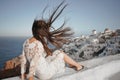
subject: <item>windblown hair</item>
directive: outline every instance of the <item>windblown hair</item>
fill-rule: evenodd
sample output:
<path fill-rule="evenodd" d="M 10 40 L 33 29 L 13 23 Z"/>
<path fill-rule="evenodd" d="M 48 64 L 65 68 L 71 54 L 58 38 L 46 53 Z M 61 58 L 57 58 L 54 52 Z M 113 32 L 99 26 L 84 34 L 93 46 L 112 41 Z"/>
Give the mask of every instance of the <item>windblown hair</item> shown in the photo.
<path fill-rule="evenodd" d="M 63 2 L 59 4 L 53 12 L 50 17 L 47 21 L 42 19 L 43 20 L 34 20 L 32 28 L 32 32 L 34 37 L 41 42 L 42 42 L 42 43 L 47 54 L 47 56 L 50 55 L 52 55 L 52 51 L 51 50 L 48 46 L 46 40 L 47 38 L 47 41 L 54 45 L 55 47 L 60 48 L 64 43 L 68 42 L 68 37 L 72 35 L 73 33 L 69 27 L 64 27 L 65 23 L 65 20 L 64 23 L 57 29 L 53 28 L 52 25 L 54 21 L 58 18 L 65 8 L 66 8 L 67 4 L 62 7 L 62 6 L 64 2 L 63 0 Z M 58 11 L 59 9 L 59 13 Z M 52 29 L 54 30 L 51 30 Z"/>

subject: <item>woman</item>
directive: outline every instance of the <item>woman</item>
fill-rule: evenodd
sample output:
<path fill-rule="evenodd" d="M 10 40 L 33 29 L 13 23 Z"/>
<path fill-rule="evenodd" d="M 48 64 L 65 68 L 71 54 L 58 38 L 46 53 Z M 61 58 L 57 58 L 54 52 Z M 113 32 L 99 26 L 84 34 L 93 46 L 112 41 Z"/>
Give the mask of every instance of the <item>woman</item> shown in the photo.
<path fill-rule="evenodd" d="M 68 63 L 71 67 L 75 67 L 77 71 L 81 70 L 82 69 L 82 65 L 79 64 L 73 60 L 68 56 L 61 50 L 55 50 L 53 53 L 52 51 L 48 46 L 48 42 L 52 44 L 56 47 L 59 48 L 65 43 L 68 41 L 66 37 L 72 35 L 71 30 L 70 28 L 63 28 L 64 24 L 59 28 L 55 30 L 52 26 L 51 28 L 51 26 L 52 24 L 62 12 L 66 6 L 66 5 L 62 7 L 62 9 L 57 12 L 60 8 L 64 2 L 62 2 L 55 10 L 52 14 L 48 20 L 49 21 L 41 20 L 35 20 L 33 24 L 32 29 L 33 37 L 32 37 L 28 39 L 24 42 L 22 55 L 21 64 L 21 79 L 24 80 L 24 74 L 26 70 L 26 63 L 29 63 L 29 71 L 28 76 L 29 80 L 33 80 L 33 76 L 35 75 L 36 76 L 40 79 L 44 80 L 52 78 L 55 74 L 64 72 L 65 68 L 65 63 Z M 54 30 L 52 30 L 53 28 Z"/>

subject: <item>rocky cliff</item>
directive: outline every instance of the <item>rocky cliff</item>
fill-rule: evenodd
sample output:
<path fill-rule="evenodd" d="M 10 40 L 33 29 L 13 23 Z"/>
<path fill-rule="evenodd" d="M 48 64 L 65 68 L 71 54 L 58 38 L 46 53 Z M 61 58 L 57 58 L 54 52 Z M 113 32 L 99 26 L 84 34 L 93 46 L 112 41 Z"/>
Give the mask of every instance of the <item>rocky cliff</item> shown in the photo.
<path fill-rule="evenodd" d="M 22 56 L 19 56 L 14 58 L 10 60 L 9 60 L 5 63 L 4 68 L 0 70 L 0 79 L 10 77 L 16 76 L 20 75 L 20 57 Z"/>

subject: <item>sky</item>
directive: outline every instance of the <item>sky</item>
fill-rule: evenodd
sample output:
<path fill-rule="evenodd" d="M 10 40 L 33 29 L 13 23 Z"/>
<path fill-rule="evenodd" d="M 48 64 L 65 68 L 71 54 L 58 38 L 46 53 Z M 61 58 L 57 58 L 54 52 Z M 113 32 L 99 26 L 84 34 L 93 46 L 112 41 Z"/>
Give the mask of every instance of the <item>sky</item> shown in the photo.
<path fill-rule="evenodd" d="M 75 33 L 75 35 L 79 36 L 82 34 L 90 34 L 93 29 L 94 29 L 98 32 L 103 32 L 105 28 L 108 28 L 112 30 L 119 29 L 120 27 L 120 0 L 65 0 L 65 4 L 68 4 L 67 8 L 65 8 L 65 9 L 61 15 L 54 23 L 52 26 L 53 26 L 56 28 L 57 28 L 61 25 L 64 20 L 67 21 L 66 27 L 67 26 L 68 28 L 68 26 L 72 28 L 72 29 Z M 32 36 L 32 34 L 31 30 L 34 19 L 41 19 L 42 12 L 45 7 L 48 6 L 44 14 L 44 18 L 47 19 L 52 11 L 53 11 L 58 4 L 62 2 L 62 0 L 0 0 L 0 36 Z"/>

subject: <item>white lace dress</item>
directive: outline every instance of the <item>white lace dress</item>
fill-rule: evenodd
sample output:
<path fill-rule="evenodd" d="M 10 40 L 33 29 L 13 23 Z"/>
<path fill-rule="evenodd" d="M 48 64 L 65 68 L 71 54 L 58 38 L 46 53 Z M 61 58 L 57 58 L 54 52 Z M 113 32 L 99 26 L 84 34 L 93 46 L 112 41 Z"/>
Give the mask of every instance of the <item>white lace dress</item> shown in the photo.
<path fill-rule="evenodd" d="M 30 75 L 34 75 L 36 76 L 40 79 L 44 80 L 52 78 L 55 74 L 64 72 L 65 70 L 65 63 L 63 59 L 64 55 L 63 55 L 62 51 L 58 50 L 54 51 L 52 56 L 47 56 L 49 57 L 45 58 L 46 53 L 45 53 L 42 43 L 39 41 L 35 41 L 31 43 L 29 43 L 29 39 L 28 39 L 24 42 L 23 47 L 23 49 L 21 61 L 21 74 L 24 74 L 26 70 L 26 62 L 29 62 L 30 64 L 28 77 L 32 76 Z"/>

